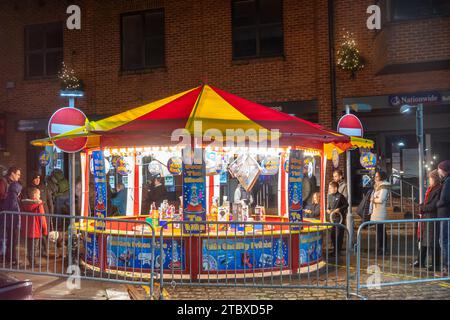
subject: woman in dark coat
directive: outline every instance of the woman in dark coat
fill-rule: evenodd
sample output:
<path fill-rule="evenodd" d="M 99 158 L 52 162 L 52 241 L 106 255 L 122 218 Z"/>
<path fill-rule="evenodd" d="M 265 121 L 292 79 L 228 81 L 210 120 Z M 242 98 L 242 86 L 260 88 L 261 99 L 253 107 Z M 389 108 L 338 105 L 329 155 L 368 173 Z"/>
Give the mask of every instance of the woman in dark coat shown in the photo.
<path fill-rule="evenodd" d="M 149 194 L 149 198 L 148 200 L 150 204 L 150 205 L 154 202 L 157 208 L 160 206 L 163 201 L 164 200 L 168 200 L 168 195 L 165 187 L 160 176 L 157 176 L 153 181 Z"/>
<path fill-rule="evenodd" d="M 434 271 L 434 267 L 440 267 L 440 250 L 438 239 L 439 241 L 439 223 L 433 222 L 424 222 L 419 223 L 418 232 L 418 240 L 420 244 L 417 261 L 414 264 L 415 267 L 425 267 L 426 265 L 428 255 L 431 255 L 431 260 L 433 265 L 429 269 Z M 437 218 L 437 203 L 440 196 L 441 188 L 440 179 L 437 170 L 434 170 L 429 173 L 429 186 L 426 192 L 424 203 L 420 205 L 420 212 L 419 217 L 422 219 L 432 219 Z"/>
<path fill-rule="evenodd" d="M 5 233 L 6 250 L 5 255 L 6 263 L 12 262 L 12 266 L 13 265 L 17 264 L 17 246 L 19 238 L 20 221 L 20 217 L 21 216 L 9 213 L 5 213 L 6 217 L 1 217 L 5 223 L 4 227 L 6 232 Z M 18 182 L 12 182 L 9 186 L 6 197 L 3 204 L 3 210 L 6 211 L 20 212 L 19 197 L 22 190 L 22 185 Z"/>

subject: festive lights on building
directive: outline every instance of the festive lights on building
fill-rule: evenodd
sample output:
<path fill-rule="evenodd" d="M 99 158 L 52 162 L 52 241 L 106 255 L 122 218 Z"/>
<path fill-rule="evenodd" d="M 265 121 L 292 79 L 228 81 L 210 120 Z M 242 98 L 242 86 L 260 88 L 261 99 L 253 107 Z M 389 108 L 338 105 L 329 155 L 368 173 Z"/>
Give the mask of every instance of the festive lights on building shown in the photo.
<path fill-rule="evenodd" d="M 337 64 L 342 70 L 350 72 L 352 78 L 354 77 L 356 72 L 362 69 L 364 66 L 363 60 L 357 47 L 356 41 L 354 38 L 353 34 L 347 31 L 343 36 L 343 42 L 341 43 L 340 48 L 337 53 Z"/>
<path fill-rule="evenodd" d="M 72 68 L 69 68 L 63 61 L 61 69 L 58 75 L 58 76 L 61 81 L 61 86 L 63 90 L 71 90 L 75 91 L 82 90 L 82 84 L 80 80 L 76 77 L 75 72 Z"/>

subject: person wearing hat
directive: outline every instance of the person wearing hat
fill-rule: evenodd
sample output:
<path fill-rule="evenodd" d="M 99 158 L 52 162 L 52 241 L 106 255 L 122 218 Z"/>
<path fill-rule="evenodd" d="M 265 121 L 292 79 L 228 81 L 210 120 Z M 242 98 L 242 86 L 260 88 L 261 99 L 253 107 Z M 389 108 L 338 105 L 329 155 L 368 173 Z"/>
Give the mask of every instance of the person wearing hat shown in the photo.
<path fill-rule="evenodd" d="M 47 214 L 54 214 L 53 193 L 51 189 L 52 188 L 47 187 L 44 180 L 41 176 L 37 171 L 33 171 L 30 176 L 30 181 L 28 186 L 38 188 L 40 191 L 40 198 L 43 204 L 44 212 Z"/>
<path fill-rule="evenodd" d="M 445 160 L 440 162 L 438 166 L 438 173 L 442 183 L 442 187 L 439 199 L 437 203 L 437 218 L 450 218 L 450 181 L 449 177 L 450 169 L 450 160 Z M 441 221 L 440 226 L 440 237 L 442 270 L 439 276 L 444 277 L 448 276 L 449 260 L 449 242 L 448 242 L 450 226 L 449 221 Z"/>

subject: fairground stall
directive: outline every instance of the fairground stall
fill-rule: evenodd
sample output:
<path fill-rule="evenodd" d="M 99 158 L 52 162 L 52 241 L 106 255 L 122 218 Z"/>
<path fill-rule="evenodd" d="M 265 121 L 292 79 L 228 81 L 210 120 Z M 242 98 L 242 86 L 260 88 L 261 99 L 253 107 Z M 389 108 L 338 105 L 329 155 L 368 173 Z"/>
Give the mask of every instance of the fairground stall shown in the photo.
<path fill-rule="evenodd" d="M 213 272 L 218 274 L 258 272 L 293 273 L 316 270 L 323 265 L 322 254 L 324 226 L 286 225 L 281 223 L 323 222 L 325 218 L 325 180 L 327 159 L 333 159 L 349 148 L 358 147 L 371 148 L 372 141 L 353 138 L 327 130 L 320 126 L 244 99 L 208 85 L 198 87 L 140 107 L 97 121 L 88 121 L 84 127 L 56 136 L 52 140 L 88 137 L 88 142 L 80 157 L 81 167 L 79 214 L 84 216 L 115 217 L 117 222 L 108 222 L 100 227 L 94 223 L 77 226 L 88 234 L 84 263 L 93 269 L 120 274 L 130 270 L 149 273 L 152 260 L 157 270 L 163 267 L 163 272 L 198 279 Z M 142 228 L 142 223 L 134 225 L 122 223 L 123 219 L 145 220 L 155 228 L 156 241 L 153 247 L 151 228 Z M 320 215 L 312 217 L 305 215 L 304 207 L 314 199 L 319 201 Z"/>

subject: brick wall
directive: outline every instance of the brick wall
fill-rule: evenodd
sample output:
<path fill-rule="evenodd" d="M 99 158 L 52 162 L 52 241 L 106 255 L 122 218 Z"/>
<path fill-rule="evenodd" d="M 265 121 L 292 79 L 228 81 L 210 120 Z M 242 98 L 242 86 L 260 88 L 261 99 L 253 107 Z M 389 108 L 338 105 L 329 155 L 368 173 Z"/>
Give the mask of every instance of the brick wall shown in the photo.
<path fill-rule="evenodd" d="M 239 61 L 233 61 L 231 50 L 231 9 L 229 0 L 137 0 L 117 1 L 82 0 L 74 2 L 82 7 L 82 30 L 64 31 L 64 59 L 85 83 L 86 97 L 76 104 L 87 114 L 107 114 L 116 113 L 196 86 L 203 80 L 251 100 L 262 102 L 301 100 L 318 100 L 319 122 L 330 128 L 332 123 L 329 64 L 327 0 L 284 0 L 284 31 L 285 57 Z M 65 11 L 68 1 L 53 0 L 37 1 L 24 1 L 0 1 L 0 111 L 13 112 L 8 129 L 9 157 L 0 153 L 0 164 L 9 165 L 13 163 L 25 167 L 25 150 L 24 135 L 16 132 L 14 121 L 18 119 L 41 118 L 49 117 L 53 111 L 66 103 L 57 95 L 59 84 L 57 79 L 24 80 L 24 29 L 26 25 L 66 20 Z M 450 70 L 440 71 L 377 76 L 375 62 L 377 32 L 366 30 L 366 7 L 374 2 L 370 0 L 335 0 L 335 49 L 337 49 L 344 29 L 354 32 L 362 53 L 367 60 L 366 67 L 352 80 L 346 72 L 337 69 L 337 103 L 340 108 L 344 97 L 387 94 L 397 92 L 449 89 Z M 166 25 L 166 67 L 141 73 L 120 73 L 120 13 L 130 12 L 165 7 Z M 436 50 L 443 50 L 443 56 L 450 57 L 447 46 L 436 44 Z M 401 36 L 414 41 L 418 34 L 401 32 Z M 15 89 L 5 89 L 6 81 L 15 81 Z M 401 54 L 407 54 L 410 50 L 404 50 Z"/>
<path fill-rule="evenodd" d="M 69 66 L 73 67 L 85 84 L 86 98 L 76 104 L 88 114 L 109 114 L 119 112 L 196 86 L 205 81 L 246 98 L 260 102 L 266 102 L 317 99 L 320 112 L 319 121 L 326 125 L 331 125 L 328 70 L 328 60 L 322 57 L 327 54 L 327 16 L 321 7 L 326 1 L 322 0 L 311 6 L 308 0 L 285 0 L 284 7 L 285 57 L 240 61 L 233 61 L 231 49 L 231 9 L 229 0 L 211 1 L 186 0 L 146 1 L 142 0 L 109 2 L 84 0 L 75 2 L 82 8 L 82 30 L 64 30 L 64 59 Z M 33 24 L 62 21 L 66 18 L 64 1 L 46 0 L 44 6 L 39 6 L 37 1 L 20 2 L 8 1 L 0 3 L 0 21 L 3 30 L 8 30 L 0 47 L 0 52 L 3 58 L 0 62 L 0 110 L 14 111 L 17 119 L 48 117 L 65 102 L 57 94 L 59 88 L 58 79 L 36 80 L 24 80 L 24 26 Z M 165 7 L 166 25 L 166 67 L 142 73 L 120 73 L 120 13 Z M 24 167 L 24 144 L 11 151 L 11 156 L 0 155 L 0 162 L 8 164 L 17 162 Z M 16 145 L 12 139 L 23 139 L 22 135 L 16 132 L 12 123 L 9 129 L 9 145 Z M 15 81 L 15 89 L 5 89 L 5 81 Z"/>
<path fill-rule="evenodd" d="M 358 73 L 355 79 L 350 79 L 348 73 L 338 69 L 337 73 L 338 105 L 342 107 L 342 98 L 348 97 L 384 95 L 396 93 L 438 90 L 450 90 L 450 70 L 433 71 L 384 75 L 376 75 L 379 68 L 376 62 L 380 55 L 385 54 L 383 46 L 376 46 L 378 37 L 382 37 L 385 32 L 384 27 L 381 31 L 368 30 L 366 26 L 366 20 L 369 15 L 365 12 L 368 6 L 375 3 L 371 0 L 352 1 L 346 0 L 335 0 L 336 44 L 335 49 L 337 50 L 341 41 L 344 29 L 354 33 L 361 53 L 367 61 L 364 69 Z M 390 26 L 385 26 L 391 30 L 392 35 L 386 39 L 394 51 L 388 54 L 390 63 L 402 63 L 423 62 L 435 59 L 450 59 L 450 27 L 445 30 L 444 26 L 450 26 L 450 17 L 443 18 L 398 22 Z"/>

